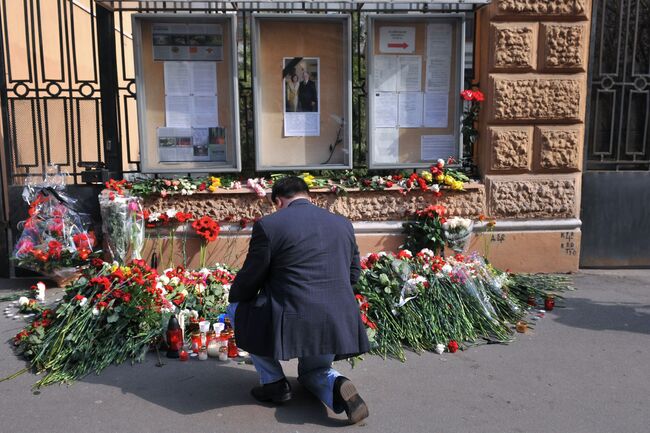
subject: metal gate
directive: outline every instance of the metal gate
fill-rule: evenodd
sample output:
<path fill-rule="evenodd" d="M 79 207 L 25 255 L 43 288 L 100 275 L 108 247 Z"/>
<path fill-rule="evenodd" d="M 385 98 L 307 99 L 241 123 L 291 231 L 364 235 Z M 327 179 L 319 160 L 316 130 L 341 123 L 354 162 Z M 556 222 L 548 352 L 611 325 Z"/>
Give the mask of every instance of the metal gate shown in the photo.
<path fill-rule="evenodd" d="M 0 112 L 2 119 L 2 144 L 0 160 L 3 175 L 0 179 L 0 276 L 7 274 L 7 254 L 17 233 L 16 224 L 26 218 L 26 208 L 21 199 L 22 186 L 30 178 L 40 178 L 52 163 L 68 174 L 70 194 L 80 199 L 84 211 L 99 221 L 97 197 L 102 178 L 121 178 L 125 173 L 139 173 L 139 151 L 131 28 L 131 13 L 236 13 L 238 18 L 240 120 L 243 176 L 254 176 L 253 116 L 250 29 L 252 12 L 286 12 L 298 10 L 309 13 L 350 13 L 353 21 L 353 146 L 355 168 L 366 165 L 365 114 L 365 13 L 391 13 L 466 12 L 468 23 L 473 23 L 473 10 L 486 0 L 468 0 L 462 3 L 396 2 L 373 0 L 367 2 L 343 1 L 302 2 L 252 1 L 229 2 L 185 0 L 168 1 L 120 0 L 0 0 L 0 94 Z M 466 39 L 466 76 L 473 77 L 473 26 L 469 24 Z"/>
<path fill-rule="evenodd" d="M 594 0 L 591 42 L 589 93 L 590 98 L 586 139 L 581 211 L 582 225 L 581 267 L 650 267 L 650 163 L 650 0 Z"/>

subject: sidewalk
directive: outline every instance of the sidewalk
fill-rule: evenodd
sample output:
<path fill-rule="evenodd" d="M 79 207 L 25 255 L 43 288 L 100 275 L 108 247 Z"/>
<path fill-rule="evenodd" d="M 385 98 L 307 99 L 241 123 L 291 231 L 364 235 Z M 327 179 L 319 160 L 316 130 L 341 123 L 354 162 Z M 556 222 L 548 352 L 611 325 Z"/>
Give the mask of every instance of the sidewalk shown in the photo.
<path fill-rule="evenodd" d="M 406 363 L 369 356 L 353 370 L 347 363 L 339 363 L 338 368 L 353 380 L 369 405 L 370 417 L 363 425 L 346 427 L 342 417 L 330 413 L 316 400 L 308 395 L 295 380 L 295 362 L 288 363 L 285 369 L 294 388 L 294 400 L 280 407 L 256 405 L 248 393 L 257 381 L 252 366 L 193 361 L 185 363 L 164 359 L 165 366 L 156 368 L 156 355 L 150 355 L 144 364 L 110 367 L 99 376 L 91 375 L 70 387 L 50 387 L 34 393 L 29 389 L 37 378 L 28 373 L 12 381 L 0 383 L 0 430 L 10 432 L 236 432 L 319 432 L 343 428 L 347 431 L 377 432 L 530 433 L 637 433 L 647 431 L 650 424 L 648 401 L 650 390 L 650 270 L 600 271 L 582 271 L 575 279 L 578 290 L 567 294 L 566 308 L 557 308 L 540 321 L 529 334 L 518 334 L 516 342 L 510 345 L 485 345 L 455 354 L 409 354 Z M 24 363 L 13 354 L 8 343 L 0 344 L 0 378 L 24 368 Z M 22 325 L 18 320 L 8 320 L 3 314 L 0 318 L 0 333 L 5 341 L 14 335 Z"/>

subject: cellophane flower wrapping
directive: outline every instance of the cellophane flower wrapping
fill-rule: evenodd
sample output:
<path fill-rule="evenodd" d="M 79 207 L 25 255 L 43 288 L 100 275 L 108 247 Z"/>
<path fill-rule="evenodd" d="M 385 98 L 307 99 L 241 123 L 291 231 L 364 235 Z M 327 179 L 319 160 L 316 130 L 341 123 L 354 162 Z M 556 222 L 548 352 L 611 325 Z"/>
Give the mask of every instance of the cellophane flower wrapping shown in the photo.
<path fill-rule="evenodd" d="M 48 173 L 42 180 L 28 183 L 23 190 L 23 197 L 28 204 L 28 218 L 18 225 L 22 231 L 13 251 L 13 257 L 20 267 L 32 270 L 50 276 L 68 277 L 78 272 L 78 267 L 86 264 L 92 255 L 95 242 L 95 234 L 87 229 L 92 225 L 88 215 L 79 212 L 76 208 L 76 200 L 66 194 L 65 187 L 65 175 L 61 173 L 52 174 Z"/>
<path fill-rule="evenodd" d="M 102 218 L 102 232 L 106 241 L 106 251 L 110 259 L 123 264 L 130 259 L 140 259 L 145 235 L 145 222 L 143 216 L 141 198 L 133 196 L 123 196 L 112 194 L 108 191 L 103 191 L 99 196 L 100 209 Z"/>

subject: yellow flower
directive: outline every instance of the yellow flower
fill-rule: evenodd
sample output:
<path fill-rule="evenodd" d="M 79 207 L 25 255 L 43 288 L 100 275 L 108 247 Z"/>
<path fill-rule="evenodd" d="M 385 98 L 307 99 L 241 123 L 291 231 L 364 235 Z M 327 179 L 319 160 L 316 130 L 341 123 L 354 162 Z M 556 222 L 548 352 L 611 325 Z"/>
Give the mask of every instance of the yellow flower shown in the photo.
<path fill-rule="evenodd" d="M 208 188 L 211 192 L 215 192 L 217 188 L 218 187 L 213 184 L 208 187 Z"/>
<path fill-rule="evenodd" d="M 445 184 L 450 186 L 453 185 L 454 181 L 455 181 L 453 177 L 449 175 L 445 175 L 447 176 L 444 176 L 444 182 Z"/>
<path fill-rule="evenodd" d="M 459 181 L 453 181 L 452 185 L 451 186 L 452 190 L 463 190 L 463 182 Z"/>
<path fill-rule="evenodd" d="M 216 188 L 221 186 L 221 179 L 218 177 L 211 177 L 211 184 Z"/>
<path fill-rule="evenodd" d="M 304 180 L 308 187 L 312 187 L 314 183 L 315 178 L 316 177 L 308 173 L 303 173 L 302 176 L 303 180 Z"/>
<path fill-rule="evenodd" d="M 420 177 L 424 179 L 424 180 L 428 182 L 432 182 L 433 176 L 431 172 L 427 171 L 424 171 L 420 173 Z"/>
<path fill-rule="evenodd" d="M 436 176 L 436 180 L 439 182 L 442 182 L 445 178 L 444 174 L 441 173 Z"/>

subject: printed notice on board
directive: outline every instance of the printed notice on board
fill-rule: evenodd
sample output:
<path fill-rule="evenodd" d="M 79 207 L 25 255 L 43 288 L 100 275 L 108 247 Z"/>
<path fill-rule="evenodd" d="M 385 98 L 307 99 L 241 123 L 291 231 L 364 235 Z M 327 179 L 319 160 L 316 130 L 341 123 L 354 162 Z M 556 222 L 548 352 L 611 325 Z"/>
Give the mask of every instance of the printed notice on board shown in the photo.
<path fill-rule="evenodd" d="M 436 160 L 441 158 L 446 160 L 449 156 L 453 156 L 457 155 L 458 143 L 453 135 L 423 135 L 421 138 L 421 160 L 426 161 Z"/>
<path fill-rule="evenodd" d="M 451 66 L 452 54 L 452 25 L 447 23 L 427 24 L 427 35 L 426 39 L 427 47 L 426 76 L 426 80 L 425 91 L 430 92 L 441 91 L 448 92 L 450 87 Z"/>
<path fill-rule="evenodd" d="M 413 53 L 415 50 L 415 27 L 394 27 L 385 26 L 380 27 L 379 46 L 379 51 L 382 53 Z"/>
<path fill-rule="evenodd" d="M 373 103 L 374 107 L 374 127 L 379 127 L 396 128 L 398 121 L 398 94 L 394 92 L 376 92 Z"/>
<path fill-rule="evenodd" d="M 403 92 L 399 94 L 398 101 L 399 120 L 398 118 L 399 128 L 422 127 L 423 109 L 423 96 L 422 92 Z"/>
<path fill-rule="evenodd" d="M 417 92 L 421 91 L 422 71 L 422 57 L 414 55 L 412 56 L 399 56 L 399 68 L 398 91 L 408 91 Z"/>
<path fill-rule="evenodd" d="M 153 55 L 154 61 L 182 60 L 197 61 L 221 61 L 223 57 L 223 27 L 219 24 L 190 24 L 168 23 L 155 23 L 152 29 Z"/>
<path fill-rule="evenodd" d="M 165 109 L 166 126 L 180 128 L 209 128 L 218 126 L 218 99 L 217 95 L 216 62 L 165 61 L 164 66 Z"/>
<path fill-rule="evenodd" d="M 378 55 L 374 57 L 373 62 L 374 74 L 373 72 L 374 86 L 375 90 L 383 92 L 393 92 L 397 90 L 397 82 L 399 70 L 398 61 L 398 56 Z"/>
<path fill-rule="evenodd" d="M 448 111 L 449 107 L 448 100 L 448 92 L 424 92 L 424 103 L 423 126 L 437 128 L 446 128 L 448 125 Z"/>
<path fill-rule="evenodd" d="M 399 140 L 399 130 L 394 128 L 376 128 L 374 132 L 373 153 L 373 157 L 374 163 L 381 164 L 393 164 L 399 162 L 398 152 Z"/>
<path fill-rule="evenodd" d="M 159 161 L 168 163 L 179 162 L 226 162 L 225 128 L 218 127 L 210 128 L 183 128 L 161 127 L 157 128 L 158 150 Z"/>

